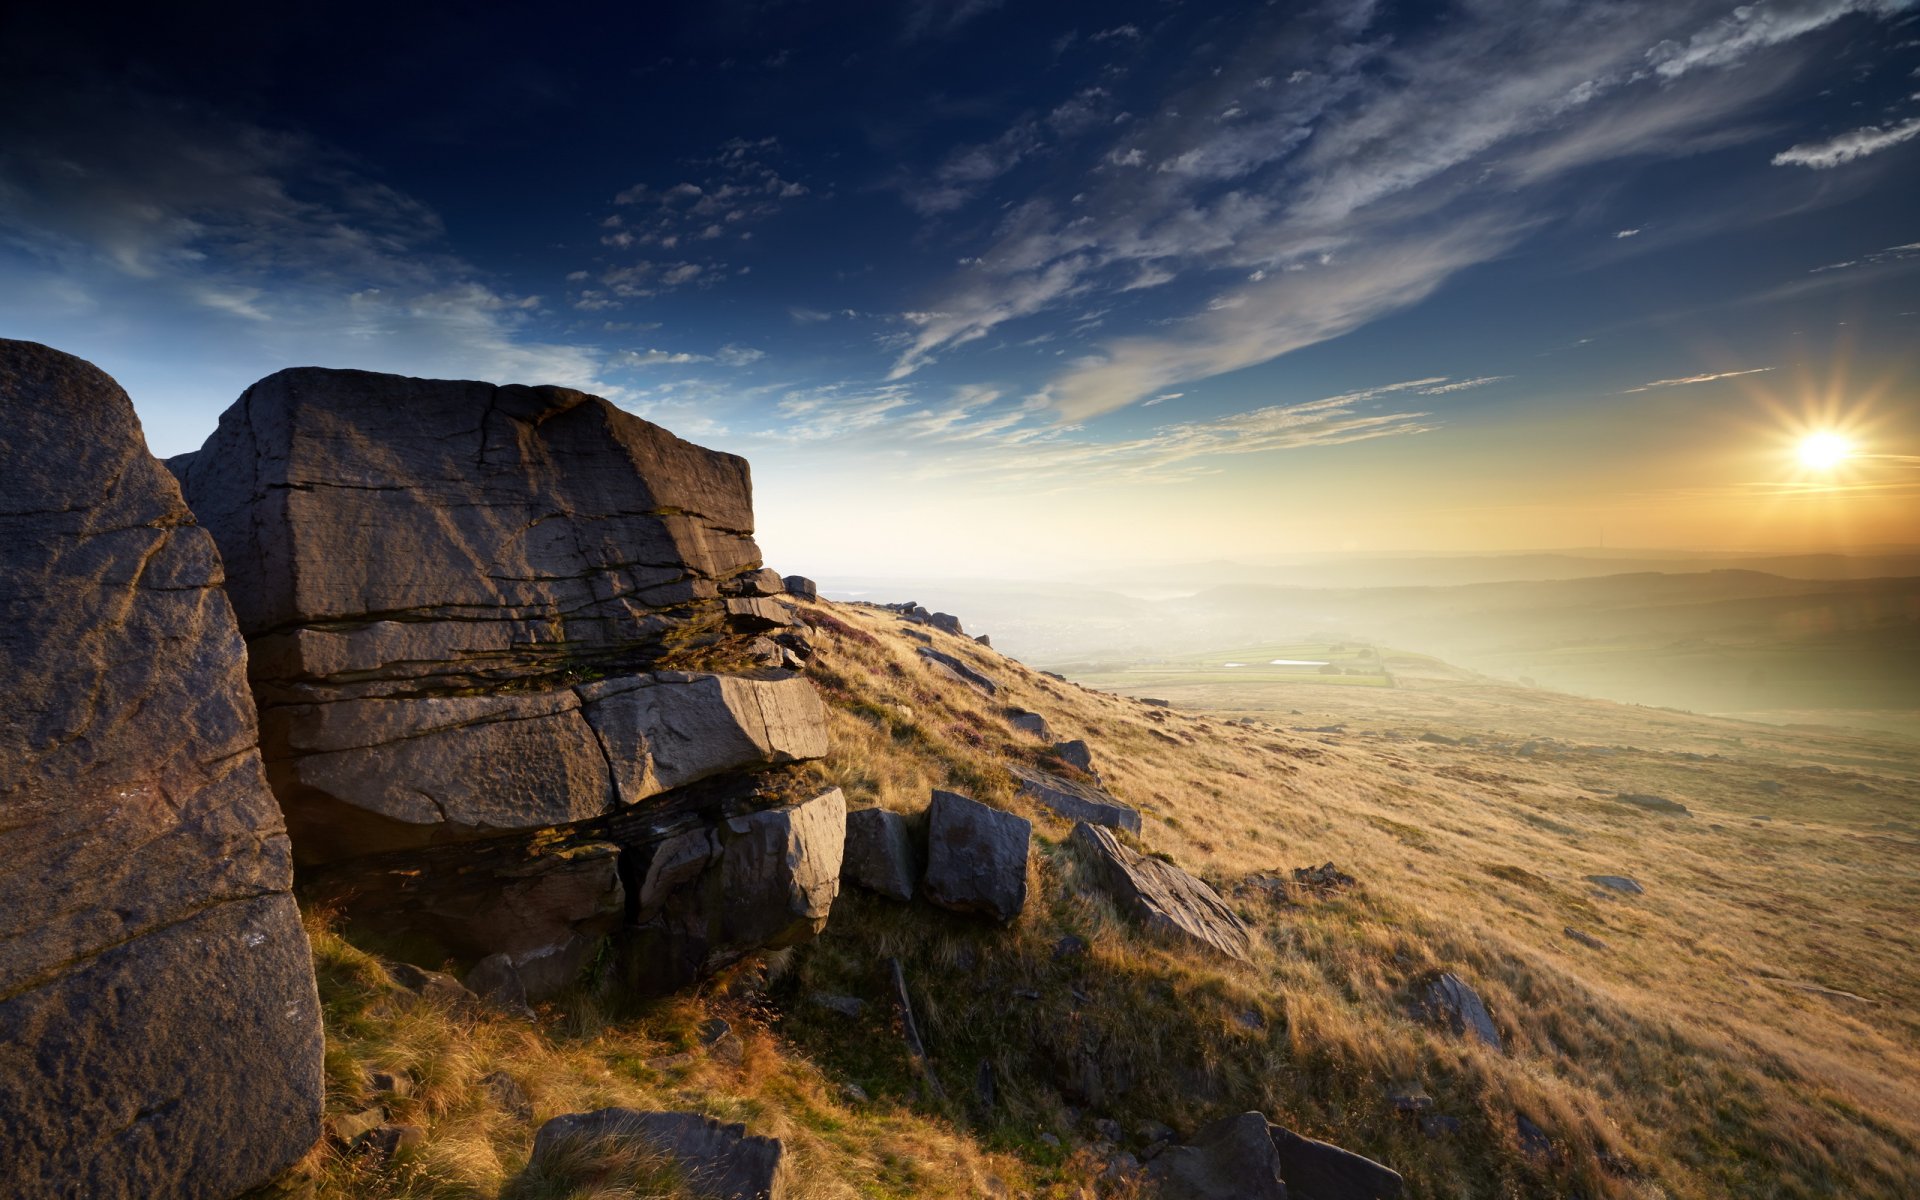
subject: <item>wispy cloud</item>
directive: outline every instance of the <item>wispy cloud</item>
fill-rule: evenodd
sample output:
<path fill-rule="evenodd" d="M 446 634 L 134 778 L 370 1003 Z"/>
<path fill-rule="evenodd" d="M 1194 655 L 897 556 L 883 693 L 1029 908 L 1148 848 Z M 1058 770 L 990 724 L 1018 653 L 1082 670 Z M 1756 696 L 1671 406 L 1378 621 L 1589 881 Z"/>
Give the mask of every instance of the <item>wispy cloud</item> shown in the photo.
<path fill-rule="evenodd" d="M 1831 169 L 1890 148 L 1920 136 L 1920 116 L 1894 125 L 1864 127 L 1817 142 L 1797 144 L 1775 155 L 1771 161 L 1774 166 L 1799 166 L 1818 170 Z"/>
<path fill-rule="evenodd" d="M 1508 380 L 1511 376 L 1502 375 L 1479 377 L 1443 383 L 1419 389 L 1420 395 L 1443 395 L 1476 388 Z"/>
<path fill-rule="evenodd" d="M 1709 373 L 1653 381 L 1639 386 L 1624 389 L 1622 394 L 1639 393 L 1657 389 L 1700 384 L 1772 371 L 1774 367 L 1765 367 Z"/>

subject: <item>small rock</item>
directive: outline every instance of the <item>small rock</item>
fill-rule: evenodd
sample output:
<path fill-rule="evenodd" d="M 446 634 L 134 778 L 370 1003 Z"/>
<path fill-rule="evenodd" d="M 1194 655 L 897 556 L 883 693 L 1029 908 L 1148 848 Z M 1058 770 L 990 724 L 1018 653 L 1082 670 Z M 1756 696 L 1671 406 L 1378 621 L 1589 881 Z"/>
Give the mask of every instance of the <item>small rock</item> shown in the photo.
<path fill-rule="evenodd" d="M 849 1082 L 842 1085 L 841 1091 L 848 1099 L 861 1104 L 869 1103 L 871 1098 L 864 1088 L 855 1083 Z"/>
<path fill-rule="evenodd" d="M 1238 1011 L 1234 1016 L 1235 1022 L 1250 1030 L 1260 1030 L 1266 1028 L 1266 1021 L 1260 1013 L 1250 1009 Z"/>
<path fill-rule="evenodd" d="M 1648 794 L 1618 793 L 1615 797 L 1616 801 L 1651 811 L 1683 816 L 1690 816 L 1690 810 L 1684 805 L 1661 796 Z"/>
<path fill-rule="evenodd" d="M 1124 1140 L 1124 1131 L 1119 1122 L 1109 1118 L 1096 1118 L 1090 1123 L 1095 1134 L 1101 1141 L 1117 1145 Z"/>
<path fill-rule="evenodd" d="M 651 1069 L 658 1071 L 667 1071 L 692 1066 L 697 1060 L 697 1056 L 689 1051 L 684 1051 L 647 1060 L 646 1065 Z"/>
<path fill-rule="evenodd" d="M 863 1013 L 866 1005 L 864 1001 L 856 997 L 829 993 L 814 993 L 809 995 L 808 1001 L 815 1006 L 826 1009 L 848 1018 L 859 1018 Z"/>
<path fill-rule="evenodd" d="M 981 646 L 991 648 L 992 644 L 989 635 L 981 634 L 974 638 L 975 642 Z"/>
<path fill-rule="evenodd" d="M 1396 1111 L 1405 1114 L 1419 1114 L 1430 1110 L 1434 1104 L 1433 1098 L 1426 1093 L 1421 1085 L 1415 1082 L 1403 1082 L 1389 1090 L 1389 1100 Z"/>
<path fill-rule="evenodd" d="M 1450 746 L 1456 746 L 1461 744 L 1460 739 L 1429 731 L 1421 734 L 1418 740 L 1426 743 Z"/>
<path fill-rule="evenodd" d="M 1055 742 L 1051 752 L 1055 758 L 1085 773 L 1097 776 L 1093 766 L 1090 748 L 1087 742 L 1082 739 Z"/>
<path fill-rule="evenodd" d="M 918 865 L 905 817 L 879 807 L 850 811 L 846 818 L 846 835 L 841 871 L 843 879 L 896 901 L 907 902 L 912 899 Z"/>
<path fill-rule="evenodd" d="M 345 1114 L 331 1118 L 328 1123 L 334 1138 L 342 1144 L 351 1144 L 363 1135 L 385 1123 L 385 1113 L 381 1107 L 376 1106 L 357 1113 Z"/>
<path fill-rule="evenodd" d="M 1054 944 L 1053 957 L 1056 961 L 1084 956 L 1090 949 L 1088 941 L 1076 935 L 1067 933 Z"/>
<path fill-rule="evenodd" d="M 978 1060 L 975 1082 L 975 1099 L 982 1112 L 991 1112 L 995 1106 L 997 1089 L 992 1062 L 984 1057 Z"/>
<path fill-rule="evenodd" d="M 535 1015 L 528 1004 L 525 985 L 512 958 L 503 952 L 482 959 L 467 973 L 466 987 L 488 1006 L 506 1014 L 528 1020 L 534 1019 Z"/>
<path fill-rule="evenodd" d="M 745 1125 L 722 1123 L 695 1113 L 652 1112 L 610 1107 L 593 1112 L 561 1115 L 546 1122 L 537 1134 L 530 1162 L 538 1168 L 556 1155 L 577 1160 L 598 1144 L 638 1142 L 663 1152 L 702 1193 L 731 1200 L 781 1200 L 787 1194 L 781 1168 L 785 1148 L 778 1139 L 748 1134 Z"/>
<path fill-rule="evenodd" d="M 1432 1140 L 1437 1140 L 1458 1134 L 1461 1128 L 1461 1123 L 1457 1118 L 1443 1114 L 1429 1114 L 1420 1119 L 1419 1126 L 1423 1135 Z"/>
<path fill-rule="evenodd" d="M 1057 1149 L 1061 1148 L 1062 1144 L 1061 1139 L 1056 1135 L 1050 1132 L 1044 1132 L 1039 1135 L 1038 1140 L 1051 1148 Z"/>
<path fill-rule="evenodd" d="M 1569 926 L 1563 929 L 1563 933 L 1569 938 L 1592 949 L 1605 950 L 1609 948 L 1605 941 Z"/>
<path fill-rule="evenodd" d="M 1558 1156 L 1554 1143 L 1547 1132 L 1523 1114 L 1515 1113 L 1516 1131 L 1521 1149 L 1526 1155 L 1550 1160 L 1557 1160 Z"/>
<path fill-rule="evenodd" d="M 725 1020 L 717 1017 L 708 1020 L 700 1026 L 698 1034 L 701 1044 L 706 1047 L 713 1058 L 727 1065 L 738 1067 L 744 1062 L 744 1043 Z"/>
<path fill-rule="evenodd" d="M 519 1121 L 532 1121 L 534 1108 L 524 1089 L 514 1077 L 505 1071 L 496 1070 L 483 1077 L 480 1082 L 487 1090 L 500 1109 Z"/>
<path fill-rule="evenodd" d="M 797 575 L 787 575 L 783 580 L 785 591 L 790 595 L 798 599 L 810 602 L 818 601 L 818 587 L 812 579 Z"/>
<path fill-rule="evenodd" d="M 1051 738 L 1051 730 L 1044 716 L 1036 712 L 1016 708 L 1008 711 L 1007 716 L 1010 724 L 1016 729 L 1043 739 Z"/>
<path fill-rule="evenodd" d="M 371 1156 L 382 1161 L 391 1159 L 403 1151 L 410 1151 L 425 1145 L 427 1131 L 421 1126 L 410 1124 L 382 1124 L 354 1138 L 349 1148 L 352 1152 Z"/>
<path fill-rule="evenodd" d="M 1076 848 L 1101 888 L 1124 910 L 1155 933 L 1186 940 L 1243 962 L 1250 956 L 1252 931 L 1209 885 L 1168 862 L 1137 854 L 1123 845 L 1106 829 L 1083 823 L 1076 825 L 1068 841 Z"/>
<path fill-rule="evenodd" d="M 1292 871 L 1292 877 L 1295 884 L 1305 889 L 1320 892 L 1327 892 L 1354 887 L 1358 883 L 1355 878 L 1341 871 L 1332 863 L 1328 862 L 1319 867 L 1297 868 Z"/>
<path fill-rule="evenodd" d="M 935 628 L 956 636 L 965 636 L 961 621 L 956 616 L 942 612 L 935 612 L 928 615 L 925 619 L 927 624 Z"/>
<path fill-rule="evenodd" d="M 406 963 L 386 963 L 386 968 L 390 976 L 400 987 L 422 998 L 442 1005 L 456 1012 L 469 1013 L 477 1010 L 479 999 L 475 994 L 453 977 L 444 973 L 426 970 Z"/>
<path fill-rule="evenodd" d="M 1474 990 L 1455 974 L 1445 973 L 1428 983 L 1420 1011 L 1427 1020 L 1450 1027 L 1457 1034 L 1471 1034 L 1495 1050 L 1502 1050 L 1501 1039 L 1484 1004 Z"/>
<path fill-rule="evenodd" d="M 377 1095 L 405 1097 L 412 1093 L 412 1078 L 406 1074 L 382 1071 L 369 1071 L 366 1075 L 367 1090 Z"/>
<path fill-rule="evenodd" d="M 1584 877 L 1585 880 L 1616 891 L 1636 895 L 1644 894 L 1644 888 L 1632 878 L 1618 875 L 1589 875 Z"/>

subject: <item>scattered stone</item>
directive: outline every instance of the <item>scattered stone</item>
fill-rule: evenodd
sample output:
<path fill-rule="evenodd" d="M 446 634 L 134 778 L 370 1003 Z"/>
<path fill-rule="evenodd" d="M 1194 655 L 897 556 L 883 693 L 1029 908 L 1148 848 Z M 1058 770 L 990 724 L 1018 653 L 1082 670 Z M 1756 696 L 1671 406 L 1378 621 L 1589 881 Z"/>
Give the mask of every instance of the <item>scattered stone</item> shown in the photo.
<path fill-rule="evenodd" d="M 983 647 L 992 648 L 992 644 L 989 635 L 985 634 L 979 634 L 974 639 L 975 642 Z"/>
<path fill-rule="evenodd" d="M 1004 924 L 1013 921 L 1023 909 L 1027 898 L 1027 870 L 1032 824 L 1024 818 L 992 808 L 956 793 L 935 789 L 929 811 L 928 862 L 924 885 L 927 898 L 954 911 L 982 913 Z"/>
<path fill-rule="evenodd" d="M 847 832 L 842 867 L 842 879 L 897 901 L 906 902 L 912 899 L 918 866 L 905 816 L 878 807 L 856 810 L 847 814 Z"/>
<path fill-rule="evenodd" d="M 651 1069 L 664 1072 L 689 1067 L 699 1061 L 698 1056 L 689 1050 L 647 1060 L 646 1065 Z"/>
<path fill-rule="evenodd" d="M 1355 887 L 1358 881 L 1352 876 L 1341 871 L 1332 863 L 1328 862 L 1318 867 L 1295 868 L 1292 872 L 1293 883 L 1306 890 L 1323 893 Z"/>
<path fill-rule="evenodd" d="M 1430 731 L 1421 734 L 1418 740 L 1425 743 L 1449 746 L 1456 746 L 1462 744 L 1460 739 Z"/>
<path fill-rule="evenodd" d="M 403 1152 L 417 1149 L 426 1144 L 426 1130 L 419 1125 L 384 1123 L 354 1138 L 349 1147 L 351 1152 L 368 1156 L 383 1162 L 390 1160 Z"/>
<path fill-rule="evenodd" d="M 469 971 L 465 979 L 466 988 L 490 1007 L 505 1014 L 528 1020 L 534 1019 L 535 1015 L 528 1003 L 526 988 L 510 955 L 499 953 L 484 958 Z"/>
<path fill-rule="evenodd" d="M 1615 797 L 1616 801 L 1651 811 L 1683 816 L 1691 816 L 1690 810 L 1684 805 L 1661 796 L 1649 794 L 1617 793 Z"/>
<path fill-rule="evenodd" d="M 1068 934 L 1061 937 L 1055 944 L 1053 951 L 1053 957 L 1056 961 L 1081 957 L 1087 954 L 1090 948 L 1088 942 L 1078 935 Z"/>
<path fill-rule="evenodd" d="M 1143 1147 L 1149 1147 L 1170 1142 L 1175 1138 L 1175 1131 L 1170 1127 L 1160 1122 L 1152 1120 L 1145 1120 L 1135 1125 L 1134 1138 L 1136 1144 Z"/>
<path fill-rule="evenodd" d="M 379 1105 L 356 1113 L 345 1114 L 331 1118 L 328 1122 L 331 1134 L 341 1145 L 350 1145 L 361 1137 L 382 1125 L 385 1120 L 385 1112 Z"/>
<path fill-rule="evenodd" d="M 819 597 L 817 585 L 813 579 L 798 575 L 788 575 L 782 580 L 785 592 L 797 599 L 809 602 L 817 602 Z"/>
<path fill-rule="evenodd" d="M 930 613 L 925 619 L 926 623 L 937 629 L 955 636 L 965 636 L 961 621 L 954 615 L 941 612 Z"/>
<path fill-rule="evenodd" d="M 1589 875 L 1584 877 L 1585 880 L 1615 891 L 1636 895 L 1644 894 L 1644 888 L 1632 878 L 1618 875 Z"/>
<path fill-rule="evenodd" d="M 478 997 L 453 976 L 444 973 L 422 969 L 411 964 L 389 962 L 384 965 L 389 975 L 398 986 L 426 1000 L 443 1006 L 456 1013 L 469 1014 L 476 1012 L 480 1002 Z"/>
<path fill-rule="evenodd" d="M 1120 802 L 1102 789 L 1062 777 L 1035 771 L 1016 764 L 1009 764 L 1009 769 L 1019 784 L 1020 793 L 1033 799 L 1068 820 L 1122 829 L 1137 835 L 1143 826 L 1137 810 Z"/>
<path fill-rule="evenodd" d="M 744 1062 L 744 1043 L 726 1020 L 716 1017 L 703 1022 L 697 1032 L 698 1040 L 713 1058 L 727 1065 L 738 1067 Z"/>
<path fill-rule="evenodd" d="M 195 525 L 174 479 L 150 456 L 129 398 L 93 365 L 35 343 L 0 339 L 0 805 L 0 1194 L 122 1200 L 162 1196 L 230 1197 L 265 1183 L 307 1152 L 322 1132 L 324 1046 L 310 950 L 292 894 L 292 864 L 282 816 L 263 775 L 244 648 L 226 595 L 214 539 Z"/>
<path fill-rule="evenodd" d="M 1433 1141 L 1459 1134 L 1462 1124 L 1457 1118 L 1443 1114 L 1430 1114 L 1420 1118 L 1419 1127 L 1423 1135 Z"/>
<path fill-rule="evenodd" d="M 1528 1156 L 1553 1161 L 1559 1157 L 1553 1141 L 1547 1132 L 1523 1114 L 1516 1113 L 1515 1121 L 1517 1138 L 1522 1152 Z"/>
<path fill-rule="evenodd" d="M 1020 708 L 1014 708 L 1007 711 L 1008 722 L 1016 729 L 1043 739 L 1051 738 L 1051 730 L 1043 714 Z"/>
<path fill-rule="evenodd" d="M 412 1078 L 408 1074 L 382 1071 L 369 1071 L 365 1075 L 367 1090 L 374 1095 L 403 1098 L 411 1094 L 413 1086 Z"/>
<path fill-rule="evenodd" d="M 1143 705 L 1165 709 L 1169 709 L 1173 707 L 1172 702 L 1164 699 L 1142 697 L 1137 701 Z"/>
<path fill-rule="evenodd" d="M 1600 950 L 1605 950 L 1609 948 L 1606 942 L 1594 936 L 1578 930 L 1571 926 L 1563 928 L 1563 933 L 1570 939 L 1590 948 Z"/>
<path fill-rule="evenodd" d="M 830 993 L 811 993 L 808 998 L 809 1003 L 851 1019 L 858 1018 L 863 1015 L 866 1005 L 864 1001 L 856 997 Z"/>
<path fill-rule="evenodd" d="M 1131 851 L 1106 829 L 1083 823 L 1076 825 L 1069 840 L 1079 850 L 1099 885 L 1125 910 L 1154 933 L 1191 942 L 1236 959 L 1247 960 L 1251 947 L 1251 930 L 1211 887 L 1170 863 Z"/>
<path fill-rule="evenodd" d="M 958 658 L 933 649 L 929 646 L 921 646 L 917 652 L 929 665 L 935 674 L 972 688 L 990 698 L 997 694 L 999 685 Z"/>
<path fill-rule="evenodd" d="M 1093 764 L 1089 745 L 1084 739 L 1057 742 L 1052 748 L 1052 755 L 1062 762 L 1090 775 L 1098 777 Z"/>
<path fill-rule="evenodd" d="M 1449 1027 L 1457 1034 L 1470 1034 L 1497 1051 L 1502 1049 L 1502 1041 L 1482 1000 L 1470 986 L 1454 973 L 1443 973 L 1428 983 L 1419 1010 L 1427 1021 Z"/>
<path fill-rule="evenodd" d="M 1784 786 L 1780 781 L 1768 779 L 1760 781 L 1756 786 L 1763 793 L 1776 796 L 1781 795 L 1784 791 Z"/>
<path fill-rule="evenodd" d="M 1247 1029 L 1255 1031 L 1266 1029 L 1267 1024 L 1265 1018 L 1258 1012 L 1250 1009 L 1244 1009 L 1234 1013 L 1234 1019 L 1236 1023 Z"/>
<path fill-rule="evenodd" d="M 1101 1141 L 1116 1145 L 1120 1144 L 1124 1138 L 1124 1131 L 1119 1122 L 1109 1118 L 1096 1118 L 1091 1121 L 1091 1126 L 1095 1134 Z"/>
<path fill-rule="evenodd" d="M 1280 1159 L 1264 1116 L 1255 1111 L 1219 1119 L 1203 1127 L 1185 1144 L 1168 1148 L 1151 1162 L 1148 1171 L 1168 1200 L 1287 1200 L 1288 1192 L 1281 1175 Z"/>
<path fill-rule="evenodd" d="M 1061 1139 L 1056 1135 L 1050 1132 L 1044 1132 L 1039 1135 L 1038 1140 L 1049 1147 L 1055 1149 L 1060 1149 L 1062 1145 Z"/>
<path fill-rule="evenodd" d="M 849 1082 L 842 1085 L 842 1093 L 851 1101 L 862 1104 L 870 1103 L 871 1098 L 864 1088 L 855 1083 Z"/>
<path fill-rule="evenodd" d="M 744 1124 L 725 1124 L 698 1114 L 611 1108 L 591 1112 L 561 1115 L 546 1122 L 537 1133 L 530 1165 L 539 1168 L 557 1164 L 561 1155 L 571 1156 L 596 1145 L 638 1141 L 662 1151 L 680 1167 L 686 1185 L 717 1200 L 781 1200 L 787 1194 L 781 1168 L 785 1149 L 778 1139 L 748 1134 Z"/>
<path fill-rule="evenodd" d="M 527 1122 L 533 1119 L 534 1109 L 530 1099 L 521 1084 L 509 1073 L 497 1070 L 481 1078 L 480 1083 L 490 1094 L 498 1107 L 518 1121 Z"/>
<path fill-rule="evenodd" d="M 1403 1082 L 1390 1089 L 1388 1095 L 1389 1100 L 1396 1111 L 1405 1114 L 1417 1114 L 1429 1111 L 1435 1103 L 1418 1082 Z"/>

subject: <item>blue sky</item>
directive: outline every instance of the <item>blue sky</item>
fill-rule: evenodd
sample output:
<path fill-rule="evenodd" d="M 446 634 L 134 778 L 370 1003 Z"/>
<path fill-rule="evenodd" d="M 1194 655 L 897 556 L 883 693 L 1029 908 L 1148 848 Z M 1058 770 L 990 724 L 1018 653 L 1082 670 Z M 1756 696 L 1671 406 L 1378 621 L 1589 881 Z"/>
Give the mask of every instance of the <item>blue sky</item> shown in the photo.
<path fill-rule="evenodd" d="M 1920 373 L 1920 13 L 1906 0 L 1801 0 L 1797 3 L 1049 4 L 688 4 L 623 15 L 417 7 L 402 16 L 345 6 L 267 21 L 245 7 L 87 27 L 83 13 L 12 13 L 0 23 L 0 330 L 90 357 L 129 388 L 157 454 L 194 448 L 241 389 L 272 369 L 306 363 L 584 387 L 691 438 L 753 459 L 769 556 L 818 571 L 1045 571 L 1076 565 L 1334 549 L 1487 549 L 1613 543 L 1763 546 L 1908 541 Z M 1847 479 L 1794 502 L 1779 442 L 1815 422 L 1843 426 L 1865 449 Z"/>

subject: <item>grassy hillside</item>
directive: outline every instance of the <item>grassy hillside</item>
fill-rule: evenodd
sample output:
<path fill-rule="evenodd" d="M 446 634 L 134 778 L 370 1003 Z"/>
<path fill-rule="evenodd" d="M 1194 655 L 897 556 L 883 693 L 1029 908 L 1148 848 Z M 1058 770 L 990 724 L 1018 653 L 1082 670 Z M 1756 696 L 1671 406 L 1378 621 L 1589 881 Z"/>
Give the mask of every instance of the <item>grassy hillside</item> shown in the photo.
<path fill-rule="evenodd" d="M 819 605 L 813 672 L 832 708 L 835 756 L 809 769 L 862 804 L 920 814 L 931 787 L 955 788 L 1035 821 L 1028 910 L 1010 927 L 847 891 L 820 940 L 679 999 L 635 1011 L 583 993 L 546 1007 L 536 1028 L 501 1018 L 459 1019 L 387 986 L 379 964 L 317 923 L 336 1113 L 365 1108 L 364 1070 L 412 1069 L 422 1081 L 393 1111 L 426 1127 L 427 1143 L 382 1165 L 323 1148 L 287 1187 L 319 1196 L 593 1195 L 521 1171 L 539 1119 L 610 1102 L 701 1109 L 789 1139 L 803 1196 L 1127 1193 L 1132 1185 L 1093 1121 L 1163 1122 L 1184 1134 L 1209 1117 L 1251 1108 L 1396 1167 L 1413 1196 L 1902 1196 L 1920 1173 L 1920 1122 L 1909 1101 L 1919 1066 L 1920 769 L 1898 746 L 1868 738 L 1808 734 L 1549 695 L 1389 660 L 1397 687 L 1267 688 L 1202 680 L 1149 689 L 1181 706 L 1171 711 L 1046 677 L 965 639 L 910 628 L 884 609 Z M 1043 712 L 1058 738 L 1085 737 L 1109 790 L 1145 815 L 1139 845 L 1212 882 L 1260 931 L 1252 962 L 1232 963 L 1142 937 L 1089 883 L 1058 819 L 1016 797 L 1008 762 L 1051 763 L 1045 743 L 1007 724 L 1008 705 Z M 1454 971 L 1480 991 L 1507 1045 L 1503 1054 L 1415 1020 L 1411 1001 L 1435 971 Z M 1002 684 L 992 700 L 926 670 L 920 636 Z M 888 960 L 899 960 L 931 1063 L 923 1078 L 901 1039 Z M 1350 888 L 1261 887 L 1259 879 L 1332 860 L 1358 881 Z M 698 1045 L 702 1022 L 718 1014 L 741 1036 L 737 1065 Z M 483 1079 L 501 1069 L 523 1084 L 534 1113 L 515 1116 Z M 1616 792 L 1662 793 L 1693 810 L 1677 818 L 1616 802 Z M 1586 874 L 1630 874 L 1647 892 L 1625 897 L 1586 883 Z M 1391 1096 L 1411 1085 L 1432 1099 L 1424 1114 L 1399 1112 Z"/>

